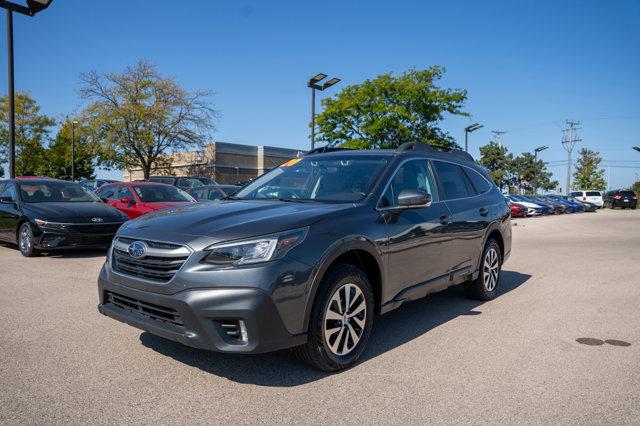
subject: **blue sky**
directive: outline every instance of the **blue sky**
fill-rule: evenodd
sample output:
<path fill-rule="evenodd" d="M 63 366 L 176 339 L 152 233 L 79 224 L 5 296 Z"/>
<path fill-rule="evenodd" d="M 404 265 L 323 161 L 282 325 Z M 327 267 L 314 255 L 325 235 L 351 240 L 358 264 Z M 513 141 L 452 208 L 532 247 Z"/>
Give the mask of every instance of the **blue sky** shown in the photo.
<path fill-rule="evenodd" d="M 442 85 L 469 90 L 466 110 L 485 127 L 470 136 L 471 153 L 478 155 L 477 147 L 492 139 L 491 130 L 506 130 L 502 143 L 517 154 L 545 144 L 551 148 L 541 154 L 564 188 L 566 167 L 554 161 L 567 159 L 560 144 L 565 119 L 582 120 L 581 146 L 599 150 L 612 167 L 612 187 L 628 186 L 640 172 L 640 154 L 630 148 L 640 144 L 640 25 L 640 2 L 632 0 L 611 2 L 591 1 L 337 1 L 309 2 L 296 1 L 206 0 L 177 1 L 159 0 L 54 0 L 50 8 L 33 18 L 18 15 L 14 17 L 17 90 L 29 90 L 48 115 L 61 116 L 82 108 L 78 94 L 80 73 L 91 70 L 118 71 L 140 59 L 148 59 L 189 89 L 202 88 L 214 91 L 213 102 L 221 113 L 214 139 L 230 142 L 301 148 L 308 147 L 310 93 L 304 82 L 318 71 L 339 77 L 344 81 L 320 96 L 329 96 L 341 87 L 391 71 L 399 73 L 412 67 L 423 68 L 437 63 L 448 69 Z M 6 92 L 5 16 L 0 21 L 0 81 L 2 92 Z M 441 125 L 463 144 L 463 127 L 471 122 L 466 118 L 448 117 Z"/>

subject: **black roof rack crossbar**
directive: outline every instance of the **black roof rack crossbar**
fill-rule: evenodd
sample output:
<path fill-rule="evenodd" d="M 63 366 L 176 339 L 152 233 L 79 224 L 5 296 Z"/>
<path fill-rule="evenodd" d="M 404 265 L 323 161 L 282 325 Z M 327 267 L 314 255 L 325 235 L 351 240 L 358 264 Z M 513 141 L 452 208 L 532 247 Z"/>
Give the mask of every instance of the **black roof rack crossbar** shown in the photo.
<path fill-rule="evenodd" d="M 336 147 L 322 146 L 324 147 L 319 147 L 309 151 L 304 154 L 305 155 L 309 155 L 321 153 L 334 152 L 338 151 L 353 150 L 350 148 L 344 148 Z"/>
<path fill-rule="evenodd" d="M 438 147 L 428 144 L 420 142 L 407 142 L 400 145 L 397 149 L 397 151 L 418 151 L 435 153 L 444 152 L 455 157 L 460 160 L 472 162 L 476 162 L 471 155 L 464 151 L 456 149 L 450 149 Z"/>

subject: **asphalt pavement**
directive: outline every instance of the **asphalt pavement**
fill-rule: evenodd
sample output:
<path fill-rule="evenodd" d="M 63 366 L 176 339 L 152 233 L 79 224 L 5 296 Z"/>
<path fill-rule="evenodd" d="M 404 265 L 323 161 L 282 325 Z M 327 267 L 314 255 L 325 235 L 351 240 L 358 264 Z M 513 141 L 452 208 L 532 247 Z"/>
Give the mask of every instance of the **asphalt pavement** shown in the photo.
<path fill-rule="evenodd" d="M 601 211 L 590 213 L 515 220 L 513 254 L 504 267 L 498 299 L 484 303 L 466 299 L 459 286 L 406 305 L 376 320 L 371 340 L 361 362 L 347 371 L 329 375 L 307 366 L 288 351 L 255 356 L 218 354 L 192 349 L 120 323 L 98 314 L 96 276 L 106 254 L 102 252 L 56 254 L 39 258 L 23 258 L 14 247 L 0 244 L 0 424 L 30 423 L 313 423 L 350 424 L 390 423 L 577 424 L 640 424 L 640 211 Z"/>

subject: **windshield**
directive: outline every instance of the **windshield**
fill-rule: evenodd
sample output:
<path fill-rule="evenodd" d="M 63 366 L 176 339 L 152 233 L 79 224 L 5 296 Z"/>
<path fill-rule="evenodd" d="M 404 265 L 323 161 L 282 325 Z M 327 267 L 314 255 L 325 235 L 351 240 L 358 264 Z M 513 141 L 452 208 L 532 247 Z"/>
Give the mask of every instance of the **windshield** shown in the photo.
<path fill-rule="evenodd" d="M 101 202 L 95 195 L 88 191 L 81 185 L 77 183 L 60 181 L 31 181 L 29 182 L 23 182 L 19 183 L 21 198 L 23 202 L 28 203 L 55 202 Z"/>
<path fill-rule="evenodd" d="M 242 199 L 271 199 L 334 202 L 351 202 L 361 200 L 368 194 L 376 180 L 388 161 L 388 157 L 380 156 L 357 156 L 348 154 L 339 156 L 297 158 L 287 162 L 255 180 L 235 194 L 235 198 Z"/>
<path fill-rule="evenodd" d="M 142 185 L 133 187 L 141 201 L 150 203 L 157 202 L 191 202 L 195 201 L 191 196 L 184 191 L 176 187 L 161 185 Z"/>

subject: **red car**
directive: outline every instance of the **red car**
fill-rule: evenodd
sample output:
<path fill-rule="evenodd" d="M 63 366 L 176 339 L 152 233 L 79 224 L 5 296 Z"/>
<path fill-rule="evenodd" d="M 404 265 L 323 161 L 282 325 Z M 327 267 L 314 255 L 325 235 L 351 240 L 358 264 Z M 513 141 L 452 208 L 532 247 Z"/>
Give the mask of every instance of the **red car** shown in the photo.
<path fill-rule="evenodd" d="M 511 212 L 511 216 L 514 217 L 526 217 L 527 213 L 527 207 L 521 204 L 510 202 Z"/>
<path fill-rule="evenodd" d="M 104 185 L 95 192 L 104 202 L 114 207 L 128 215 L 132 219 L 148 213 L 167 208 L 191 204 L 197 201 L 184 191 L 174 186 L 165 184 L 148 182 L 119 182 L 116 183 Z"/>

